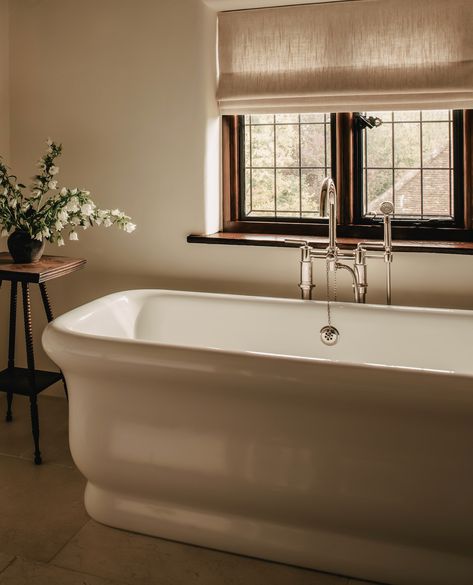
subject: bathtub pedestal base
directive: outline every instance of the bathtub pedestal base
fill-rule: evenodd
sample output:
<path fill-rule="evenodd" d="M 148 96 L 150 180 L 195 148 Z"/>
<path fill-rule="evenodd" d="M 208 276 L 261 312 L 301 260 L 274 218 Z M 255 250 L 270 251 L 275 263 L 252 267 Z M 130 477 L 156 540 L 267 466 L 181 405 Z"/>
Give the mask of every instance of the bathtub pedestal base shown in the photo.
<path fill-rule="evenodd" d="M 223 512 L 189 509 L 170 503 L 159 503 L 116 493 L 96 486 L 88 482 L 85 494 L 85 503 L 87 511 L 94 520 L 112 527 L 161 538 L 325 572 L 340 574 L 356 578 L 390 582 L 408 585 L 414 582 L 429 585 L 440 583 L 467 583 L 473 567 L 472 559 L 442 552 L 373 539 L 363 539 L 354 535 L 333 533 L 277 524 L 267 521 L 235 516 Z"/>

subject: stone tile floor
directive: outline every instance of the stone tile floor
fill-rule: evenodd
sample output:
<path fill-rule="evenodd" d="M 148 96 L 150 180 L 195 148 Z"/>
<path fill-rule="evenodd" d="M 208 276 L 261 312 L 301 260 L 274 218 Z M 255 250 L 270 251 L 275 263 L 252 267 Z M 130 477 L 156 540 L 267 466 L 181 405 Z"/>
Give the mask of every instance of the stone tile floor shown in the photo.
<path fill-rule="evenodd" d="M 44 462 L 42 466 L 34 466 L 31 460 L 32 445 L 27 398 L 14 396 L 14 422 L 4 423 L 4 394 L 0 403 L 0 585 L 364 585 L 361 581 L 225 553 L 108 528 L 95 522 L 88 517 L 83 506 L 84 479 L 75 467 L 68 448 L 67 431 L 67 402 L 60 398 L 41 396 L 39 400 L 42 448 Z"/>

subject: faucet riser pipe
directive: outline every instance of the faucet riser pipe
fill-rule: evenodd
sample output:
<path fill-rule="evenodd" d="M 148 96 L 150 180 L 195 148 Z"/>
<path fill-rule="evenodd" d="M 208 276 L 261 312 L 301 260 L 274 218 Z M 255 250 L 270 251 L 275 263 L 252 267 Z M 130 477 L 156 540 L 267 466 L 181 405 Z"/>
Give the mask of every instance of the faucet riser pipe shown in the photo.
<path fill-rule="evenodd" d="M 385 215 L 383 220 L 384 222 L 384 245 L 385 249 L 391 251 L 392 247 L 392 235 L 391 222 L 391 218 L 389 215 Z"/>
<path fill-rule="evenodd" d="M 392 305 L 392 287 L 391 270 L 391 266 L 393 259 L 393 255 L 390 249 L 387 249 L 384 255 L 385 264 L 386 268 L 386 301 L 387 305 Z"/>
<path fill-rule="evenodd" d="M 313 282 L 313 274 L 312 261 L 310 258 L 307 260 L 302 259 L 300 263 L 300 280 L 301 298 L 304 300 L 310 300 L 312 297 L 312 291 L 314 287 Z"/>

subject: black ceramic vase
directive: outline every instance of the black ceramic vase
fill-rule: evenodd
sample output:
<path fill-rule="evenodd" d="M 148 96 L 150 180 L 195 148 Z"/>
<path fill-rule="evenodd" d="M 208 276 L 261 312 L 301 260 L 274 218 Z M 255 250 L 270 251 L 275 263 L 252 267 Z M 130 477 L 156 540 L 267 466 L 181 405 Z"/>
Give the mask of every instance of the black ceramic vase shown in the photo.
<path fill-rule="evenodd" d="M 8 238 L 7 243 L 9 252 L 12 257 L 14 262 L 23 264 L 34 263 L 39 261 L 43 253 L 45 245 L 45 241 L 39 241 L 32 238 L 27 232 L 20 230 L 15 230 Z"/>

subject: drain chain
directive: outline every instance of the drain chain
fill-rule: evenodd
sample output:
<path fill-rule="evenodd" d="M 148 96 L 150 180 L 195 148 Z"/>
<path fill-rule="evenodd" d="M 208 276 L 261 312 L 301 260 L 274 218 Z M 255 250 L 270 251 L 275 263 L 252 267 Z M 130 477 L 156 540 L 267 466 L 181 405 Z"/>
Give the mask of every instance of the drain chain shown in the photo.
<path fill-rule="evenodd" d="M 331 304 L 330 277 L 329 261 L 327 259 L 326 264 L 326 278 L 327 310 L 327 315 L 328 325 L 323 327 L 320 332 L 321 340 L 325 345 L 332 346 L 336 344 L 339 338 L 339 332 L 332 324 Z M 334 303 L 337 299 L 337 268 L 335 268 L 334 275 L 334 283 L 333 287 L 334 293 Z"/>

